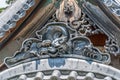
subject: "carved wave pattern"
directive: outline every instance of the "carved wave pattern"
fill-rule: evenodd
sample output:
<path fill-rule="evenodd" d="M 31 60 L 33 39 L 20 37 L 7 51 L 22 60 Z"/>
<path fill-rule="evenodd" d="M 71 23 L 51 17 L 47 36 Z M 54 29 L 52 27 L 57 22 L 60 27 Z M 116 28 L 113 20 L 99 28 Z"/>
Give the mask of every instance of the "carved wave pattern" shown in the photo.
<path fill-rule="evenodd" d="M 92 35 L 102 33 L 104 32 L 87 16 L 87 14 L 78 7 L 77 3 L 73 0 L 67 0 L 67 2 L 65 1 L 62 2 L 59 9 L 57 9 L 55 15 L 53 15 L 52 19 L 48 20 L 48 23 L 40 30 L 36 31 L 36 34 L 37 38 L 29 38 L 24 41 L 20 50 L 21 51 L 17 51 L 13 57 L 6 58 L 5 61 L 6 65 L 9 67 L 13 66 L 26 62 L 38 59 L 49 58 L 63 57 L 70 58 L 77 58 L 86 60 L 90 62 L 94 61 L 102 63 L 109 64 L 111 59 L 110 58 L 110 54 L 108 53 L 112 53 L 116 55 L 118 55 L 115 53 L 119 53 L 117 44 L 113 44 L 115 43 L 113 41 L 112 44 L 110 40 L 106 41 L 105 47 L 105 51 L 104 53 L 99 50 L 98 48 L 94 47 L 92 43 L 88 37 L 86 37 Z M 75 17 L 78 16 L 79 18 Z M 109 39 L 109 36 L 108 37 Z"/>
<path fill-rule="evenodd" d="M 79 34 L 75 29 L 73 29 L 66 24 L 67 23 L 59 22 L 51 22 L 53 23 L 49 23 L 42 28 L 41 30 L 37 31 L 36 32 L 37 38 L 32 38 L 26 39 L 23 43 L 20 51 L 15 53 L 15 55 L 11 58 L 7 58 L 6 57 L 5 62 L 9 67 L 12 66 L 19 64 L 23 62 L 25 62 L 37 59 L 47 58 L 51 57 L 52 58 L 58 57 L 75 58 L 83 59 L 89 61 L 95 61 L 97 62 L 109 64 L 110 60 L 110 55 L 106 53 L 103 53 L 98 49 L 94 47 L 88 37 L 87 37 L 80 35 Z"/>

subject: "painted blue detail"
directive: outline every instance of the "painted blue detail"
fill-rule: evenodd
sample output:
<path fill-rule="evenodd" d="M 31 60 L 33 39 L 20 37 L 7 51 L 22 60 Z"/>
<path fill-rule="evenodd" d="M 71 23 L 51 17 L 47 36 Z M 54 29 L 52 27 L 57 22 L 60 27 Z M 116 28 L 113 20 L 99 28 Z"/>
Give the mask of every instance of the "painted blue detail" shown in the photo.
<path fill-rule="evenodd" d="M 92 64 L 93 60 L 85 60 L 90 64 Z"/>
<path fill-rule="evenodd" d="M 24 65 L 23 64 L 23 69 L 25 72 L 27 68 L 30 67 L 31 63 L 28 64 Z"/>
<path fill-rule="evenodd" d="M 49 65 L 51 68 L 56 67 L 64 66 L 65 64 L 65 59 L 67 58 L 49 58 L 48 61 Z"/>
<path fill-rule="evenodd" d="M 40 60 L 36 60 L 36 70 L 38 70 L 38 66 L 40 65 Z"/>

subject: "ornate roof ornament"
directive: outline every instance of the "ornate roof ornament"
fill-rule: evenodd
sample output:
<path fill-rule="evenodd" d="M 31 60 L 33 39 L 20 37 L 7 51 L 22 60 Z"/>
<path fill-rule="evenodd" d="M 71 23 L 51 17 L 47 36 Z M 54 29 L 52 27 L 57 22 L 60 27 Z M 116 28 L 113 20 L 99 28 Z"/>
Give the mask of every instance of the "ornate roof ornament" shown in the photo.
<path fill-rule="evenodd" d="M 110 61 L 110 55 L 106 53 L 103 53 L 98 49 L 94 47 L 88 37 L 80 35 L 75 29 L 73 29 L 65 23 L 61 22 L 52 22 L 54 23 L 49 23 L 43 27 L 44 28 L 36 32 L 36 34 L 38 38 L 34 38 L 26 39 L 23 43 L 20 51 L 15 53 L 15 55 L 11 58 L 7 58 L 5 59 L 5 63 L 9 66 L 11 66 L 28 61 L 34 60 L 37 59 L 47 58 L 52 57 L 52 58 L 59 57 L 70 57 L 83 59 L 92 61 L 96 61 L 102 63 L 107 63 L 107 65 Z"/>
<path fill-rule="evenodd" d="M 99 34 L 97 33 L 102 32 L 99 28 L 95 27 L 93 27 L 94 23 L 90 21 L 90 19 L 86 17 L 86 14 L 80 11 L 82 10 L 77 6 L 77 3 L 73 0 L 68 0 L 68 2 L 67 3 L 66 0 L 62 2 L 59 9 L 57 10 L 56 14 L 56 18 L 57 22 L 55 21 L 50 20 L 51 22 L 46 24 L 41 30 L 36 31 L 36 34 L 37 38 L 29 38 L 24 41 L 20 50 L 21 51 L 16 52 L 14 56 L 10 58 L 6 58 L 5 61 L 5 63 L 8 67 L 13 66 L 26 62 L 38 59 L 51 58 L 61 57 L 72 58 L 77 58 L 86 60 L 90 61 L 94 61 L 102 63 L 109 64 L 110 62 L 110 55 L 107 53 L 102 52 L 92 44 L 92 43 L 88 37 L 88 35 Z M 60 16 L 63 15 L 65 16 Z M 63 21 L 65 22 L 60 22 Z M 78 15 L 78 19 L 77 17 Z"/>
<path fill-rule="evenodd" d="M 108 27 L 105 27 L 106 24 L 102 24 L 101 25 L 102 21 L 96 21 L 99 20 L 95 13 L 95 12 L 99 13 L 100 11 L 100 16 L 103 15 L 101 19 L 102 20 L 104 15 L 105 14 L 101 13 L 99 8 L 95 6 L 88 2 L 85 4 L 83 4 L 83 7 L 78 6 L 77 0 L 63 0 L 61 3 L 60 7 L 56 12 L 41 29 L 36 31 L 36 36 L 33 38 L 29 38 L 24 41 L 20 50 L 15 53 L 13 57 L 7 57 L 4 61 L 4 62 L 7 66 L 9 69 L 0 73 L 0 80 L 7 80 L 5 79 L 16 80 L 18 79 L 23 80 L 61 80 L 66 80 L 64 79 L 71 80 L 119 80 L 120 78 L 120 71 L 114 68 L 107 65 L 105 64 L 110 64 L 111 60 L 110 56 L 110 52 L 116 55 L 119 53 L 119 45 L 114 38 L 113 39 L 114 35 L 113 33 L 109 34 L 111 32 Z M 107 36 L 108 40 L 107 39 L 105 45 L 105 49 L 106 50 L 102 51 L 96 46 L 95 46 L 90 38 L 91 35 L 95 35 L 96 34 L 103 34 Z M 92 17 L 90 15 L 94 12 L 95 17 L 90 18 Z M 8 76 L 3 76 L 6 74 Z M 93 12 L 91 11 L 89 10 L 93 10 Z"/>

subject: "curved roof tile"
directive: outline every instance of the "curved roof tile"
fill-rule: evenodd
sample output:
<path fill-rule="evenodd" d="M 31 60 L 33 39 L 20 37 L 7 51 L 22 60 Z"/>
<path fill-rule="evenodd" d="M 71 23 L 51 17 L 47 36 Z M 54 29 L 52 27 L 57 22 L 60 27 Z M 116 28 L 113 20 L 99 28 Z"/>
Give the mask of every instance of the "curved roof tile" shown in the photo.
<path fill-rule="evenodd" d="M 0 14 L 0 38 L 4 37 L 6 32 L 8 31 L 15 26 L 17 21 L 21 19 L 20 18 L 24 17 L 26 13 L 27 10 L 35 4 L 35 0 L 17 0 L 16 2 L 11 5 L 13 6 L 11 6 L 4 11 Z"/>

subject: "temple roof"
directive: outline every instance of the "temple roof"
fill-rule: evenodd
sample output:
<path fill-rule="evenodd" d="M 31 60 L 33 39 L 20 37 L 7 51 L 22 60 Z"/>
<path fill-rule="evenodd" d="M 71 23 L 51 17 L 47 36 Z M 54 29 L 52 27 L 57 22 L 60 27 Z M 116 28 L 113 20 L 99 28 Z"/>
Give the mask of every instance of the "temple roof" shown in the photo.
<path fill-rule="evenodd" d="M 21 21 L 24 21 L 25 18 L 30 14 L 40 1 L 34 0 L 24 0 L 20 1 L 22 0 L 18 0 L 14 2 L 14 3 L 1 13 L 0 14 L 0 42 L 4 41 L 4 39 L 5 39 L 11 35 L 18 27 L 19 29 L 19 25 L 23 22 Z"/>
<path fill-rule="evenodd" d="M 120 43 L 119 14 L 112 12 L 110 7 L 105 0 L 100 1 L 96 0 L 90 1 L 92 0 L 49 0 L 43 1 L 39 0 L 24 0 L 20 1 L 17 1 L 11 6 L 6 10 L 0 14 L 1 29 L 0 50 L 0 60 L 4 59 L 4 63 L 0 67 L 0 72 L 3 68 L 5 70 L 0 73 L 0 79 L 4 80 L 8 78 L 17 79 L 25 79 L 30 80 L 35 78 L 35 80 L 43 78 L 44 79 L 54 79 L 58 78 L 63 79 L 89 79 L 93 80 L 95 79 L 102 80 L 100 79 L 107 80 L 119 80 L 119 73 L 120 65 L 119 67 Z M 116 0 L 111 2 L 111 4 L 119 4 L 119 2 L 115 3 Z M 120 5 L 114 5 L 114 9 L 118 8 Z M 14 71 L 13 73 L 9 74 L 8 71 Z M 67 70 L 66 70 L 68 66 L 72 66 Z M 4 75 L 5 74 L 9 75 L 6 78 Z M 29 75 L 29 70 L 32 75 L 34 76 Z M 51 75 L 46 75 L 47 72 Z M 6 71 L 5 68 L 9 68 Z M 14 72 L 20 72 L 17 74 Z M 118 68 L 116 69 L 112 67 Z M 66 73 L 66 75 L 63 74 Z"/>

